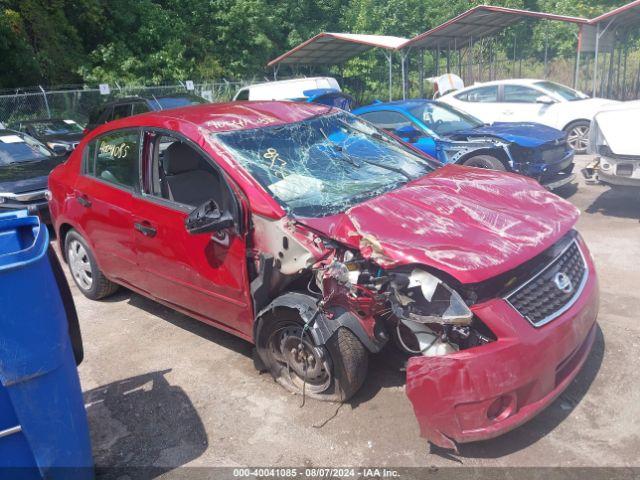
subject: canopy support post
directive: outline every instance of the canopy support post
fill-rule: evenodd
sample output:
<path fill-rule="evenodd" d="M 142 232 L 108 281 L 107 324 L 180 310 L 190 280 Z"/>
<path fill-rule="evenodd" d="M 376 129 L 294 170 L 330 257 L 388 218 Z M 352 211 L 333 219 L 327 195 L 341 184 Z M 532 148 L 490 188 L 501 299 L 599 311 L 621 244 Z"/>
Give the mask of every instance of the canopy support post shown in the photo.
<path fill-rule="evenodd" d="M 412 47 L 408 47 L 406 51 L 400 51 L 401 59 L 401 64 L 402 86 L 402 92 L 403 100 L 406 100 L 406 86 L 407 88 L 406 81 L 406 61 Z"/>
<path fill-rule="evenodd" d="M 580 24 L 578 31 L 577 40 L 576 57 L 575 62 L 574 85 L 573 84 L 574 89 L 578 90 L 580 71 L 580 59 L 582 44 L 582 38 L 583 28 Z"/>
<path fill-rule="evenodd" d="M 424 84 L 424 54 L 425 50 L 423 47 L 420 51 L 419 75 L 420 79 L 420 98 L 424 98 L 425 91 Z"/>
<path fill-rule="evenodd" d="M 383 52 L 388 63 L 388 79 L 389 97 L 389 101 L 392 101 L 392 52 L 383 51 Z"/>

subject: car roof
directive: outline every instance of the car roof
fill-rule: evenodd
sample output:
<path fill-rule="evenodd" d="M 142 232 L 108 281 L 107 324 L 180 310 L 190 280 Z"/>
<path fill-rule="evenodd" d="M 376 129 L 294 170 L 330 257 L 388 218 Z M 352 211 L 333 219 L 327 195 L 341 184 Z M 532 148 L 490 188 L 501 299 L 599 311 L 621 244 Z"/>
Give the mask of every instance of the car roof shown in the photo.
<path fill-rule="evenodd" d="M 296 78 L 281 80 L 277 80 L 246 85 L 240 88 L 239 90 L 244 90 L 256 87 L 269 86 L 273 86 L 293 84 L 319 80 L 330 79 L 334 79 L 333 77 L 327 76 L 318 76 L 314 77 L 304 77 Z"/>
<path fill-rule="evenodd" d="M 98 128 L 102 131 L 135 126 L 152 126 L 171 120 L 186 122 L 210 133 L 250 129 L 287 124 L 297 122 L 332 111 L 339 111 L 332 107 L 312 103 L 284 101 L 240 101 L 223 103 L 209 103 L 166 110 L 149 112 L 121 119 L 104 124 L 110 128 Z"/>
<path fill-rule="evenodd" d="M 539 79 L 532 79 L 529 78 L 525 79 L 513 79 L 497 80 L 485 82 L 479 82 L 468 86 L 463 89 L 452 92 L 453 93 L 459 92 L 465 90 L 477 87 L 499 85 L 510 85 L 514 84 L 519 85 L 533 85 L 539 82 L 544 82 L 547 80 Z"/>
<path fill-rule="evenodd" d="M 61 117 L 57 117 L 53 118 L 40 118 L 36 119 L 22 120 L 18 122 L 14 123 L 26 124 L 39 123 L 57 121 L 63 121 L 65 120 Z"/>

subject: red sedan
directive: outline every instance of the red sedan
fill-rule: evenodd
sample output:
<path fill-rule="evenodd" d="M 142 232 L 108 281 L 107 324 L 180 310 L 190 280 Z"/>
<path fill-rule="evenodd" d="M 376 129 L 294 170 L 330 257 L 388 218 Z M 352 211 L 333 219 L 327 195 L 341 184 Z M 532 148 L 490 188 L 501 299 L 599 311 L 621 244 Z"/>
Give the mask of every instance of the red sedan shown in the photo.
<path fill-rule="evenodd" d="M 443 167 L 363 120 L 342 111 L 319 105 L 282 102 L 242 102 L 190 107 L 135 116 L 106 124 L 87 135 L 66 163 L 50 174 L 50 208 L 63 253 L 78 287 L 88 298 L 101 299 L 122 285 L 205 322 L 253 342 L 264 365 L 283 387 L 320 399 L 345 401 L 365 382 L 368 354 L 379 352 L 389 340 L 407 354 L 407 391 L 425 437 L 443 447 L 500 435 L 531 418 L 560 394 L 577 374 L 593 345 L 598 307 L 598 288 L 594 265 L 584 242 L 573 228 L 579 211 L 527 178 L 513 174 L 453 166 Z"/>

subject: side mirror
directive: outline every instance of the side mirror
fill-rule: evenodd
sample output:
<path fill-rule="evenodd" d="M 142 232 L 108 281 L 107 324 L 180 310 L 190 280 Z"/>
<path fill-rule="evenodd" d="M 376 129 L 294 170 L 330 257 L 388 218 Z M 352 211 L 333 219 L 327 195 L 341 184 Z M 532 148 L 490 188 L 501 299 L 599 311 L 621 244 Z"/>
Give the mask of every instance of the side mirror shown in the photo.
<path fill-rule="evenodd" d="M 556 103 L 556 101 L 552 98 L 547 95 L 543 95 L 536 98 L 536 103 L 549 105 L 552 104 Z"/>
<path fill-rule="evenodd" d="M 394 134 L 402 138 L 408 138 L 409 142 L 415 142 L 421 135 L 422 137 L 422 132 L 418 130 L 415 126 L 411 125 L 404 125 L 394 130 Z"/>
<path fill-rule="evenodd" d="M 235 224 L 234 220 L 230 212 L 221 211 L 214 200 L 209 200 L 196 208 L 185 220 L 185 227 L 190 234 L 196 234 L 208 232 L 219 232 L 225 229 L 233 227 Z"/>

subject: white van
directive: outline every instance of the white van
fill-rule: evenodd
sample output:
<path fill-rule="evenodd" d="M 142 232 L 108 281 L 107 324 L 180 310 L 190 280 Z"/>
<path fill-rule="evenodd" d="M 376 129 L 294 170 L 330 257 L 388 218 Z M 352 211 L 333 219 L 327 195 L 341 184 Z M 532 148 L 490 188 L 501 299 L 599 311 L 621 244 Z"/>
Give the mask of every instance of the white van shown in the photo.
<path fill-rule="evenodd" d="M 308 78 L 300 78 L 278 81 L 274 81 L 251 85 L 242 88 L 237 92 L 233 98 L 234 101 L 243 100 L 298 100 L 306 98 L 305 91 L 321 89 L 332 89 L 342 91 L 337 81 L 331 77 L 310 77 Z"/>

